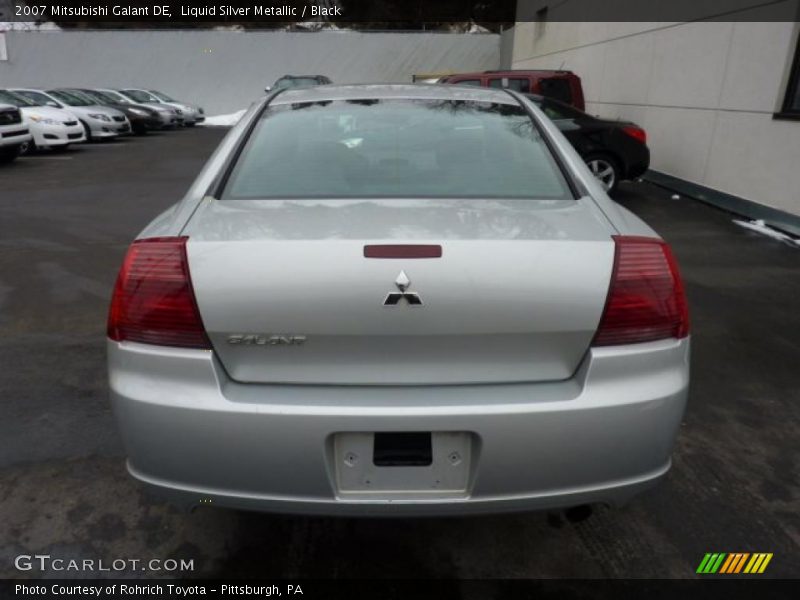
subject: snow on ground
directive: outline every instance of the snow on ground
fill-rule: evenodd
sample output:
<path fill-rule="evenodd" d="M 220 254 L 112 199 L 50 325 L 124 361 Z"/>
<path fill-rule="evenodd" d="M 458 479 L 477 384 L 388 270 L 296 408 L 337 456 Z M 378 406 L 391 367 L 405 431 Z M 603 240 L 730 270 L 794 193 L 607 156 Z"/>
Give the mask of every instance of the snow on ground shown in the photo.
<path fill-rule="evenodd" d="M 239 121 L 246 111 L 247 110 L 243 109 L 234 113 L 211 116 L 207 117 L 204 122 L 197 124 L 202 126 L 223 127 L 232 127 Z"/>
<path fill-rule="evenodd" d="M 763 220 L 744 221 L 734 219 L 733 222 L 740 226 L 757 232 L 792 245 L 800 246 L 800 239 L 793 238 L 793 237 L 782 232 L 767 226 Z"/>
<path fill-rule="evenodd" d="M 40 22 L 24 21 L 16 21 L 12 22 L 0 21 L 0 32 L 13 31 L 59 31 L 62 29 L 57 24 L 49 21 Z"/>

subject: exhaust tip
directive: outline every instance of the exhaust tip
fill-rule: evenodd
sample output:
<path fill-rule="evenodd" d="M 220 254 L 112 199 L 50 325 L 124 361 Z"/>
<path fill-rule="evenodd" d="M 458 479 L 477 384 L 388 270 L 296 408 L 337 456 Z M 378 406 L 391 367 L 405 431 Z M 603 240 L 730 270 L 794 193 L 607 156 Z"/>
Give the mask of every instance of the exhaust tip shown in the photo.
<path fill-rule="evenodd" d="M 590 517 L 593 511 L 592 506 L 587 504 L 572 507 L 564 510 L 564 518 L 571 523 L 578 523 L 584 521 Z"/>

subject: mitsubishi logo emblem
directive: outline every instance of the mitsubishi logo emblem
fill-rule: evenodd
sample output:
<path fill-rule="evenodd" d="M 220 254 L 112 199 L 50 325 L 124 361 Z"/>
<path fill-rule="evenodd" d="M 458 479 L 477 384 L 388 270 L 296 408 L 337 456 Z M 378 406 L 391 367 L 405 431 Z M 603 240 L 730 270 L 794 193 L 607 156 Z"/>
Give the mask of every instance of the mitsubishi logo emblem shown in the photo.
<path fill-rule="evenodd" d="M 423 304 L 418 294 L 414 292 L 407 291 L 411 283 L 405 272 L 401 270 L 394 283 L 400 292 L 390 292 L 383 301 L 384 306 L 396 306 L 404 299 L 409 305 L 418 306 Z"/>

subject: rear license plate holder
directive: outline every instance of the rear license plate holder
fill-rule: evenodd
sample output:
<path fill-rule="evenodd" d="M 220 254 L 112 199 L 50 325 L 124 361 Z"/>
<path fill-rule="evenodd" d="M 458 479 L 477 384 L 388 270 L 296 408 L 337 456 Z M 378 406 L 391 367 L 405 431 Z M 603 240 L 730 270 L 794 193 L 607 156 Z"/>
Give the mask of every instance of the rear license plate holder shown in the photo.
<path fill-rule="evenodd" d="M 383 432 L 374 434 L 372 459 L 375 466 L 382 467 L 416 466 L 430 466 L 432 462 L 432 435 L 428 432 Z"/>
<path fill-rule="evenodd" d="M 473 460 L 473 447 L 472 434 L 465 432 L 348 432 L 335 434 L 333 438 L 333 454 L 335 481 L 337 495 L 342 498 L 385 499 L 427 499 L 462 497 L 467 497 Z"/>

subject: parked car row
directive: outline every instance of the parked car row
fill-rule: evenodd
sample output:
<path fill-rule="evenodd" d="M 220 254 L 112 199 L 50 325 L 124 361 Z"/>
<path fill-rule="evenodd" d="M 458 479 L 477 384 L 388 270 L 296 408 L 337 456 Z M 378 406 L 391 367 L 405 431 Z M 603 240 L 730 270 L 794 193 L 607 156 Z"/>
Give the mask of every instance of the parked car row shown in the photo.
<path fill-rule="evenodd" d="M 9 88 L 0 90 L 0 162 L 10 162 L 20 154 L 32 152 L 39 149 L 64 149 L 71 144 L 115 138 L 121 135 L 144 134 L 150 131 L 183 126 L 190 127 L 205 120 L 204 110 L 200 107 L 178 101 L 158 91 L 133 88 L 120 89 L 60 88 L 49 89 Z"/>

